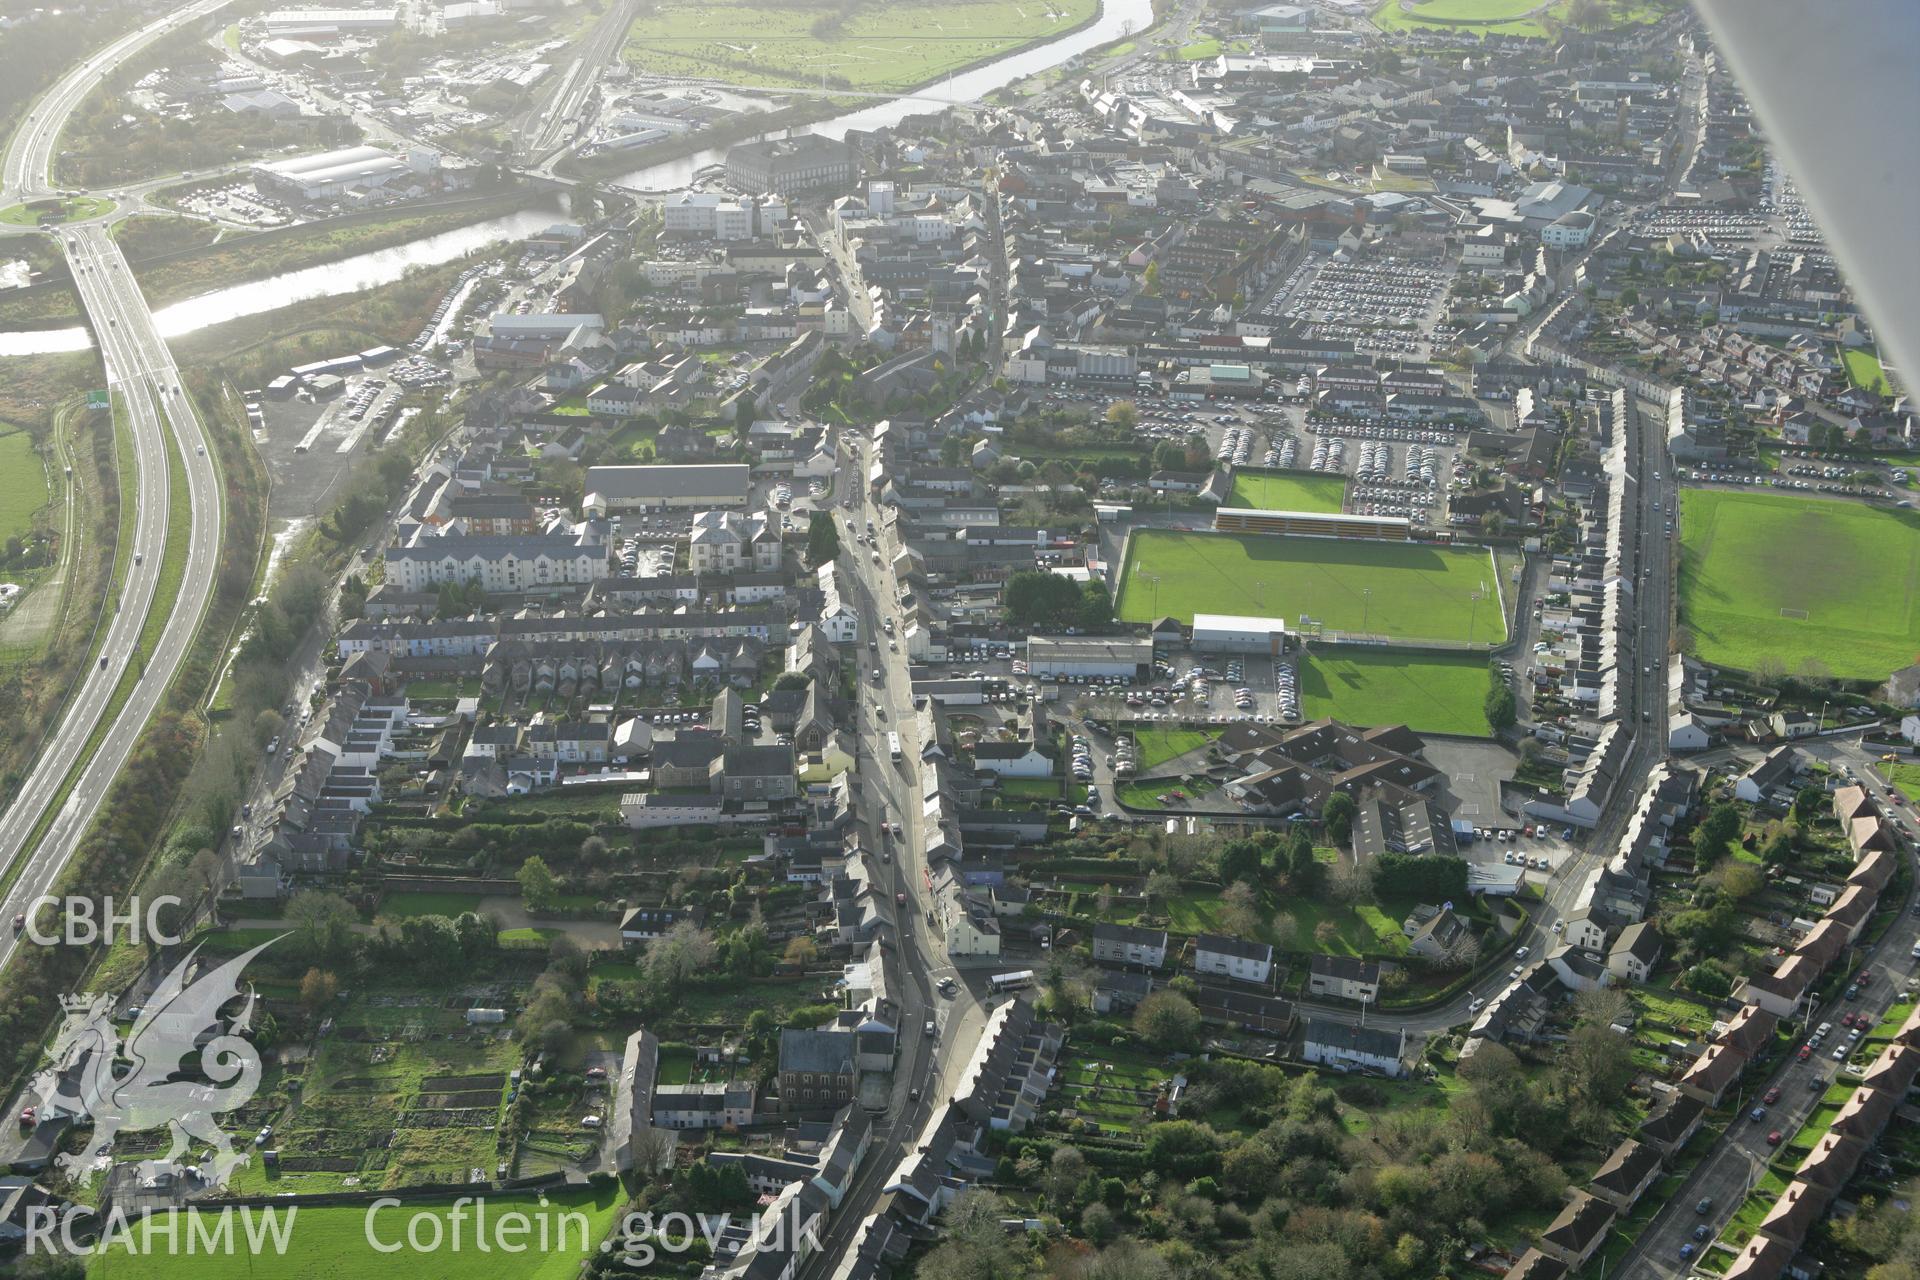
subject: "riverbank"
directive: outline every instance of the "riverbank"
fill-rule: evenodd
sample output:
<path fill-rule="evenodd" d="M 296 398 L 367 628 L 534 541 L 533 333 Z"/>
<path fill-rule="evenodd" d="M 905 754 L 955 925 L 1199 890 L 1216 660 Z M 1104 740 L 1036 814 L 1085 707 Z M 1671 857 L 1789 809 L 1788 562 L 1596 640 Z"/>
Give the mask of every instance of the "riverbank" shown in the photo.
<path fill-rule="evenodd" d="M 1156 21 L 1154 0 L 1102 0 L 1091 13 L 1070 26 L 1010 50 L 985 55 L 877 104 L 849 109 L 852 100 L 814 99 L 773 112 L 732 118 L 719 127 L 639 147 L 583 159 L 569 158 L 555 165 L 556 173 L 587 180 L 609 181 L 636 191 L 665 191 L 686 184 L 695 169 L 722 162 L 727 146 L 802 128 L 837 138 L 854 129 L 876 129 L 893 125 L 910 115 L 938 113 L 948 102 L 980 102 L 993 91 L 1053 67 L 1066 65 L 1094 50 L 1137 35 Z M 914 96 L 937 86 L 938 98 Z"/>
<path fill-rule="evenodd" d="M 516 212 L 552 199 L 552 192 L 528 185 L 506 191 L 382 210 L 261 231 L 225 235 L 216 242 L 137 254 L 129 244 L 129 260 L 152 307 L 158 308 L 238 284 L 335 263 L 360 255 L 394 248 Z M 84 322 L 70 280 L 58 277 L 0 295 L 0 331 L 66 327 Z"/>

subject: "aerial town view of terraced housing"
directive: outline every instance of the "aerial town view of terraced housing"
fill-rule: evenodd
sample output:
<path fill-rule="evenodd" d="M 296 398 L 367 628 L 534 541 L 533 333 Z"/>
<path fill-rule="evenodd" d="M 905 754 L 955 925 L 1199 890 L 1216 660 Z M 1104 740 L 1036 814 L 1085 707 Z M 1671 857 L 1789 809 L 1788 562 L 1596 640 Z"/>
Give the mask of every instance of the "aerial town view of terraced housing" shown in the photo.
<path fill-rule="evenodd" d="M 0 26 L 0 1277 L 81 1280 L 1920 1280 L 1920 424 L 1906 381 L 1920 355 L 1920 262 L 1913 253 L 1920 6 L 1900 0 L 13 0 Z"/>

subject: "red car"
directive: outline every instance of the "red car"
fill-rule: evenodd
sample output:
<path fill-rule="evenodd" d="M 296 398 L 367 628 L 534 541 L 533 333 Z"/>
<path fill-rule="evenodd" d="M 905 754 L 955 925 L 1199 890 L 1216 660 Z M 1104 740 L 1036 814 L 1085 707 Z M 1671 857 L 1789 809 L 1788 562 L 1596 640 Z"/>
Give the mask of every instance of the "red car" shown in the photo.
<path fill-rule="evenodd" d="M 1767 1136 L 1767 1142 L 1769 1146 L 1778 1146 L 1784 1137 L 1780 1130 L 1772 1130 Z"/>
<path fill-rule="evenodd" d="M 1781 1089 L 1777 1086 L 1767 1089 L 1763 1097 L 1763 1101 L 1767 1104 L 1770 1105 L 1778 1102 L 1781 1096 Z"/>
<path fill-rule="evenodd" d="M 1796 1056 L 1798 1061 L 1805 1062 L 1811 1057 L 1811 1045 L 1802 1045 L 1798 1051 Z"/>
<path fill-rule="evenodd" d="M 29 1126 L 35 1123 L 37 1112 L 36 1106 L 27 1106 L 19 1113 L 19 1122 L 24 1126 Z"/>

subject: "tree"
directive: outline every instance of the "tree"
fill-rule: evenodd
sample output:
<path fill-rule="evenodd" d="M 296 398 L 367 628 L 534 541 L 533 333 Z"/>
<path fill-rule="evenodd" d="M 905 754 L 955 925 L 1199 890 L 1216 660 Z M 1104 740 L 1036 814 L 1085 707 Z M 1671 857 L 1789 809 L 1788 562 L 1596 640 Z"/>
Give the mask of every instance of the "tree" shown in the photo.
<path fill-rule="evenodd" d="M 1375 895 L 1375 884 L 1379 874 L 1377 860 L 1361 860 L 1357 854 L 1353 860 L 1337 862 L 1326 882 L 1326 894 L 1336 902 L 1353 905 L 1358 905 L 1371 901 Z"/>
<path fill-rule="evenodd" d="M 1047 1167 L 1045 1191 L 1049 1205 L 1059 1214 L 1064 1215 L 1075 1203 L 1082 1185 L 1088 1176 L 1089 1168 L 1085 1155 L 1077 1148 L 1069 1145 L 1056 1147 Z"/>
<path fill-rule="evenodd" d="M 1288 838 L 1286 854 L 1288 880 L 1296 892 L 1303 894 L 1311 894 L 1317 885 L 1322 867 L 1315 856 L 1312 841 L 1302 824 L 1296 824 Z"/>
<path fill-rule="evenodd" d="M 1105 420 L 1108 424 L 1130 431 L 1138 424 L 1138 409 L 1133 401 L 1115 401 L 1106 409 Z"/>
<path fill-rule="evenodd" d="M 542 911 L 548 909 L 557 898 L 558 882 L 545 860 L 536 854 L 526 859 L 516 873 L 524 905 L 531 911 Z"/>
<path fill-rule="evenodd" d="M 1163 990 L 1148 995 L 1135 1010 L 1134 1027 L 1148 1042 L 1158 1048 L 1169 1050 L 1193 1046 L 1200 1030 L 1201 1020 L 1198 1010 L 1189 999 L 1175 991 Z"/>
<path fill-rule="evenodd" d="M 1590 1023 L 1577 1027 L 1567 1040 L 1560 1059 L 1560 1074 L 1563 1091 L 1569 1096 L 1603 1106 L 1610 1105 L 1623 1095 L 1635 1072 L 1631 1040 L 1604 1026 Z"/>
<path fill-rule="evenodd" d="M 1729 858 L 1724 860 L 1716 866 L 1714 873 L 1720 893 L 1733 902 L 1741 902 L 1766 888 L 1766 878 L 1763 871 L 1750 863 Z"/>
<path fill-rule="evenodd" d="M 1251 884 L 1259 882 L 1263 869 L 1261 847 L 1254 839 L 1242 837 L 1227 842 L 1221 846 L 1218 859 L 1218 873 L 1223 883 L 1230 884 L 1237 882 Z"/>
<path fill-rule="evenodd" d="M 1345 844 L 1350 836 L 1357 807 L 1351 795 L 1341 791 L 1335 791 L 1326 800 L 1321 815 L 1321 820 L 1329 839 L 1337 844 Z"/>
<path fill-rule="evenodd" d="M 1741 814 L 1735 805 L 1726 800 L 1712 806 L 1696 826 L 1692 841 L 1696 865 L 1711 863 L 1725 853 L 1728 844 L 1738 836 L 1743 825 Z"/>
<path fill-rule="evenodd" d="M 317 890 L 304 890 L 291 895 L 284 915 L 293 933 L 293 950 L 306 959 L 322 962 L 343 959 L 350 953 L 354 927 L 358 922 L 358 916 L 351 904 L 340 895 Z"/>
<path fill-rule="evenodd" d="M 1784 823 L 1772 823 L 1769 827 L 1759 849 L 1759 855 L 1763 863 L 1769 866 L 1781 866 L 1793 861 L 1795 853 L 1795 833 L 1792 827 Z"/>
<path fill-rule="evenodd" d="M 1228 935 L 1244 938 L 1251 938 L 1258 929 L 1259 917 L 1256 892 L 1243 880 L 1227 886 L 1221 895 L 1221 908 L 1219 919 L 1221 930 Z"/>
<path fill-rule="evenodd" d="M 1792 806 L 1792 814 L 1795 820 L 1803 824 L 1810 822 L 1814 819 L 1822 805 L 1825 795 L 1821 788 L 1808 784 L 1797 791 Z"/>
<path fill-rule="evenodd" d="M 1109 627 L 1113 621 L 1113 604 L 1111 594 L 1104 580 L 1094 576 L 1084 584 L 1081 590 L 1078 625 L 1083 629 L 1097 631 Z"/>
<path fill-rule="evenodd" d="M 1489 686 L 1484 702 L 1484 711 L 1488 724 L 1497 732 L 1509 729 L 1517 722 L 1517 703 L 1512 688 L 1497 669 L 1491 669 L 1490 673 Z"/>
<path fill-rule="evenodd" d="M 1151 296 L 1158 294 L 1160 285 L 1160 265 L 1157 260 L 1149 263 L 1145 270 L 1143 278 L 1144 291 Z"/>
<path fill-rule="evenodd" d="M 1590 32 L 1602 29 L 1611 24 L 1611 16 L 1604 0 L 1574 0 L 1567 13 L 1567 19 L 1570 24 L 1581 31 Z"/>
<path fill-rule="evenodd" d="M 1027 570 L 1012 574 L 1007 581 L 1004 593 L 1005 610 L 1010 621 L 1028 627 L 1077 624 L 1085 603 L 1082 589 L 1068 577 L 1043 570 Z"/>
<path fill-rule="evenodd" d="M 281 736 L 284 730 L 284 721 L 279 712 L 270 708 L 264 708 L 255 715 L 253 736 L 255 747 L 263 749 L 271 741 Z"/>
<path fill-rule="evenodd" d="M 841 551 L 838 528 L 831 513 L 826 511 L 815 511 L 810 518 L 807 545 L 807 557 L 809 564 L 817 568 L 837 558 Z"/>
<path fill-rule="evenodd" d="M 943 1218 L 947 1239 L 923 1257 L 915 1269 L 916 1280 L 1011 1280 L 1025 1271 L 1024 1260 L 1010 1235 L 999 1225 L 1009 1211 L 1004 1201 L 990 1192 L 975 1189 L 963 1192 L 947 1209 Z"/>
<path fill-rule="evenodd" d="M 1576 993 L 1573 1000 L 1576 1023 L 1608 1027 L 1621 1023 L 1631 1012 L 1631 1004 L 1625 991 L 1620 987 L 1593 987 Z"/>
<path fill-rule="evenodd" d="M 646 974 L 669 991 L 677 990 L 696 975 L 708 969 L 716 960 L 717 948 L 712 936 L 689 919 L 683 919 L 673 926 L 667 934 L 649 944 L 646 960 Z"/>
<path fill-rule="evenodd" d="M 316 1013 L 330 1004 L 337 997 L 338 981 L 333 973 L 315 967 L 308 969 L 301 981 L 299 995 L 300 1003 L 311 1013 Z"/>
<path fill-rule="evenodd" d="M 401 922 L 399 932 L 399 948 L 404 958 L 419 971 L 433 978 L 449 978 L 465 967 L 466 957 L 454 920 L 444 916 L 429 915 L 406 918 Z"/>

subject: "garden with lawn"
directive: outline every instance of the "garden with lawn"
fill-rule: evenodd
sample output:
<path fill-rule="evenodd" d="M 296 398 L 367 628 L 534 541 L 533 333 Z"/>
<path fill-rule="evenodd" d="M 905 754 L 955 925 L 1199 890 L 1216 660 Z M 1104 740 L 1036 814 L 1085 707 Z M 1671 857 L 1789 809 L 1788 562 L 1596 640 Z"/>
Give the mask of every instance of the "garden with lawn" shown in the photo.
<path fill-rule="evenodd" d="M 1680 620 L 1690 638 L 1690 651 L 1703 661 L 1750 672 L 1773 668 L 1784 675 L 1814 669 L 1847 680 L 1880 680 L 1920 655 L 1920 513 L 1835 499 L 1728 490 L 1688 490 L 1681 499 Z"/>
<path fill-rule="evenodd" d="M 1893 395 L 1892 385 L 1887 378 L 1882 364 L 1876 353 L 1866 348 L 1843 348 L 1842 360 L 1849 381 L 1854 387 L 1881 395 Z"/>
<path fill-rule="evenodd" d="M 1169 762 L 1201 749 L 1213 741 L 1216 735 L 1205 730 L 1170 727 L 1156 727 L 1134 729 L 1133 735 L 1137 749 L 1137 770 L 1143 772 L 1150 772 Z"/>
<path fill-rule="evenodd" d="M 1377 635 L 1408 642 L 1495 644 L 1506 640 L 1507 632 L 1490 553 L 1483 549 L 1459 549 L 1407 542 L 1351 540 L 1275 535 L 1241 535 L 1142 528 L 1130 536 L 1115 613 L 1122 621 L 1146 623 L 1167 615 L 1189 624 L 1197 612 L 1284 618 L 1292 627 L 1303 614 L 1324 630 Z"/>

